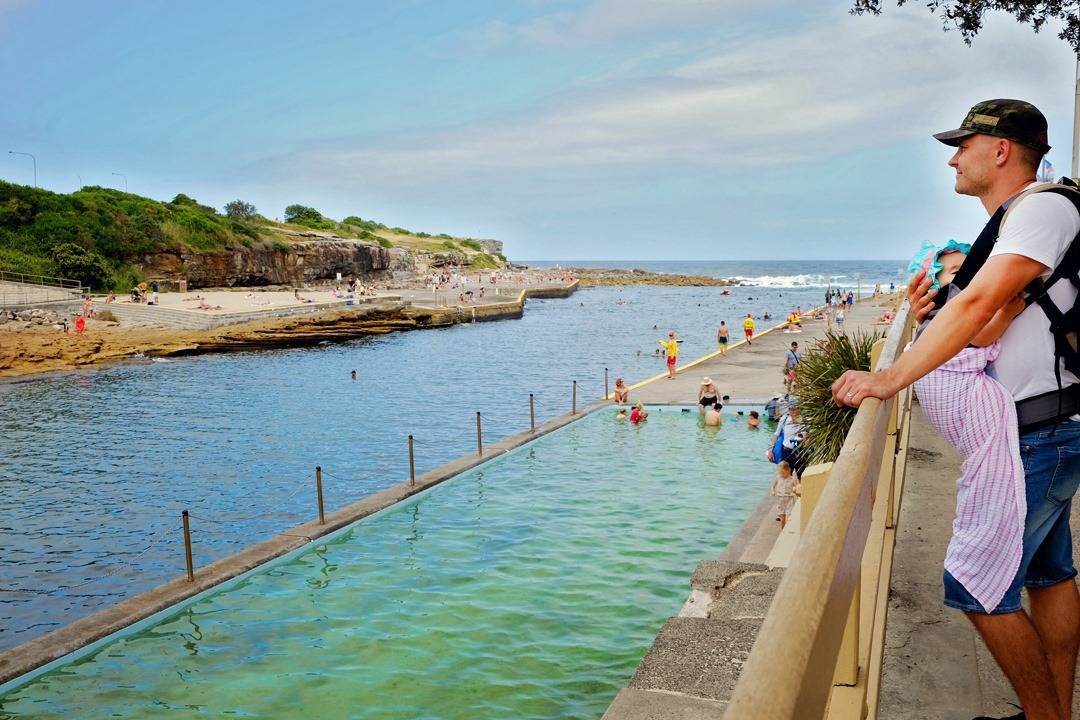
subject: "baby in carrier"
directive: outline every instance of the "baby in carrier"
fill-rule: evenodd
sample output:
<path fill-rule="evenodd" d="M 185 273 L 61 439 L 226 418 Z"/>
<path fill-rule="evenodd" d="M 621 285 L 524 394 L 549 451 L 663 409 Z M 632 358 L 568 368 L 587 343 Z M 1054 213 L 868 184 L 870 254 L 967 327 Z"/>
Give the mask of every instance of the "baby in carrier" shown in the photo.
<path fill-rule="evenodd" d="M 1023 467 L 1019 455 L 1018 425 L 1014 401 L 1008 390 L 987 373 L 987 367 L 1000 354 L 999 338 L 1025 306 L 1019 297 L 997 312 L 968 347 L 914 384 L 921 405 L 931 423 L 963 457 L 962 474 L 957 483 L 957 503 L 952 536 L 945 558 L 945 569 L 990 612 L 999 604 L 1020 564 L 1026 505 Z M 923 270 L 933 279 L 931 289 L 956 290 L 948 287 L 972 246 L 951 240 L 941 248 L 925 241 L 907 269 L 913 273 Z M 978 572 L 972 569 L 999 564 L 1009 565 L 1000 572 Z M 1008 551 L 1004 558 L 990 547 L 1003 539 Z M 919 330 L 930 321 L 932 313 Z"/>

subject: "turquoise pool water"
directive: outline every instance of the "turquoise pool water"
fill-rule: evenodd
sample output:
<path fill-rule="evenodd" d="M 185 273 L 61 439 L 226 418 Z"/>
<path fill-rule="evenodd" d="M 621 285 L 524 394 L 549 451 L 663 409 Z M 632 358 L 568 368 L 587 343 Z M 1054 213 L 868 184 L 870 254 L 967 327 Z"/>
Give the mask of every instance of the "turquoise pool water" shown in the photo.
<path fill-rule="evenodd" d="M 630 427 L 605 409 L 341 532 L 325 542 L 166 615 L 144 629 L 105 642 L 90 653 L 0 695 L 0 718 L 393 718 L 597 718 L 628 679 L 664 620 L 678 611 L 688 592 L 688 578 L 700 559 L 717 556 L 769 485 L 772 467 L 763 459 L 769 436 L 732 420 L 717 432 L 700 426 L 696 413 L 655 407 L 647 424 Z"/>

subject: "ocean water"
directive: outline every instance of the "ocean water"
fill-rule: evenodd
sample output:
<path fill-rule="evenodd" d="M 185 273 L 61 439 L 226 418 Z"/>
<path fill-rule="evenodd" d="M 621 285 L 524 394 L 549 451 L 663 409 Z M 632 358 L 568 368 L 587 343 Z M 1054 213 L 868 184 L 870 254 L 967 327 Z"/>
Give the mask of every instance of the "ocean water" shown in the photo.
<path fill-rule="evenodd" d="M 406 436 L 415 435 L 418 473 L 475 450 L 475 412 L 482 412 L 486 443 L 528 428 L 528 393 L 535 394 L 538 422 L 570 411 L 572 380 L 578 380 L 580 406 L 603 395 L 604 367 L 631 383 L 663 371 L 663 360 L 651 356 L 659 338 L 672 328 L 683 338 L 682 357 L 692 358 L 713 350 L 717 322 L 734 323 L 747 312 L 781 317 L 793 307 L 820 304 L 825 291 L 820 284 L 775 285 L 776 278 L 797 277 L 788 263 L 743 266 L 759 283 L 731 289 L 645 286 L 586 289 L 567 299 L 529 301 L 522 319 L 387 335 L 313 348 L 237 353 L 128 364 L 39 377 L 0 386 L 0 649 L 11 647 L 184 573 L 179 513 L 191 511 L 195 560 L 200 566 L 317 516 L 313 467 L 323 466 L 327 509 L 336 508 L 408 478 Z M 869 282 L 888 281 L 900 264 L 889 262 L 821 267 L 805 262 L 805 275 L 866 276 Z M 726 276 L 738 264 L 716 263 L 713 272 Z"/>
<path fill-rule="evenodd" d="M 658 273 L 698 275 L 736 280 L 749 286 L 784 288 L 824 288 L 829 287 L 857 290 L 860 284 L 864 290 L 871 290 L 878 283 L 887 288 L 890 282 L 900 285 L 907 281 L 905 271 L 907 261 L 897 260 L 875 261 L 856 261 L 846 260 L 824 261 L 785 260 L 777 261 L 620 261 L 521 261 L 533 267 L 566 267 L 640 269 Z"/>
<path fill-rule="evenodd" d="M 719 554 L 769 485 L 774 469 L 764 458 L 769 430 L 749 430 L 729 405 L 722 429 L 704 428 L 695 409 L 652 408 L 648 422 L 634 426 L 603 409 L 316 544 L 294 558 L 267 566 L 230 588 L 209 595 L 0 697 L 0 718 L 194 718 L 215 717 L 472 720 L 597 718 L 627 681 L 661 625 L 686 599 L 688 579 L 699 561 Z"/>

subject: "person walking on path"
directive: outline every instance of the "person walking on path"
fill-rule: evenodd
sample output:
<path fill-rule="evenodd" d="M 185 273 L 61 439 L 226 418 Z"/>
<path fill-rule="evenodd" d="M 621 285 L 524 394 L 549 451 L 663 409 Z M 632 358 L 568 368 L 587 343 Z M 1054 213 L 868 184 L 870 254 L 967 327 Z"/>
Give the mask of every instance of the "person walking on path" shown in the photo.
<path fill-rule="evenodd" d="M 752 314 L 748 312 L 743 322 L 744 334 L 747 344 L 752 346 L 752 339 L 755 328 L 755 323 L 753 319 Z"/>
<path fill-rule="evenodd" d="M 1069 520 L 1072 498 L 1080 484 L 1080 421 L 1073 420 L 1080 408 L 1077 377 L 1061 364 L 1051 324 L 1042 307 L 1026 307 L 1001 336 L 999 353 L 993 362 L 994 375 L 1016 403 L 1019 449 L 1023 467 L 1026 503 L 1020 564 L 1002 600 L 991 613 L 949 574 L 944 575 L 945 604 L 964 610 L 1015 690 L 1024 710 L 1014 718 L 1061 720 L 1070 717 L 1077 655 L 1080 644 L 1080 594 L 1077 590 Z M 975 104 L 958 129 L 934 135 L 939 141 L 958 148 L 947 164 L 955 170 L 955 192 L 979 198 L 991 218 L 947 291 L 931 292 L 932 277 L 921 271 L 910 282 L 907 294 L 917 321 L 923 321 L 940 301 L 940 306 L 915 343 L 889 368 L 875 373 L 846 371 L 831 388 L 835 403 L 857 408 L 867 396 L 884 400 L 948 362 L 969 345 L 1000 309 L 1006 308 L 1032 281 L 1049 277 L 1080 233 L 1080 213 L 1067 192 L 1037 192 L 1036 173 L 1048 148 L 1046 119 L 1033 105 L 1017 100 L 998 99 Z M 1068 281 L 1051 285 L 1046 298 L 1059 308 L 1072 308 L 1078 290 Z M 1021 589 L 1027 587 L 1031 612 L 1021 606 Z M 962 529 L 968 518 L 956 518 Z"/>
<path fill-rule="evenodd" d="M 729 327 L 727 326 L 725 321 L 721 321 L 720 325 L 717 331 L 717 340 L 719 348 L 719 352 L 721 356 L 725 356 L 727 347 L 729 340 Z"/>
<path fill-rule="evenodd" d="M 789 401 L 787 413 L 782 417 L 772 435 L 772 445 L 766 454 L 771 462 L 777 463 L 784 461 L 789 463 L 797 476 L 801 479 L 801 474 L 807 463 L 805 451 L 801 450 L 801 444 L 806 434 L 797 398 L 791 397 Z M 779 455 L 775 450 L 779 443 Z"/>
<path fill-rule="evenodd" d="M 665 354 L 667 367 L 668 379 L 675 379 L 677 358 L 679 353 L 678 342 L 676 335 L 674 331 L 670 331 L 666 340 L 662 339 L 658 342 L 663 349 Z"/>
<path fill-rule="evenodd" d="M 785 393 L 790 395 L 796 378 L 796 367 L 801 359 L 797 342 L 793 341 L 785 352 L 785 359 L 783 369 Z"/>
<path fill-rule="evenodd" d="M 795 502 L 795 490 L 797 480 L 793 474 L 793 469 L 787 461 L 781 461 L 778 465 L 777 471 L 771 486 L 769 494 L 777 498 L 775 508 L 776 520 L 780 522 L 780 530 L 784 529 Z"/>

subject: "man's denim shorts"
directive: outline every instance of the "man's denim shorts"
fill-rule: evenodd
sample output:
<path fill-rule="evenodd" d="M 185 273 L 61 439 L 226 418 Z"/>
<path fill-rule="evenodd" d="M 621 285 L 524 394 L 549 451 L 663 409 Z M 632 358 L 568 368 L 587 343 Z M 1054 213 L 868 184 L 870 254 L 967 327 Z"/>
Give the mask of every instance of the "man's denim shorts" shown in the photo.
<path fill-rule="evenodd" d="M 1057 425 L 1020 435 L 1020 454 L 1025 474 L 1027 510 L 1023 541 L 1023 551 L 1017 575 L 992 615 L 1021 610 L 1021 588 L 1047 587 L 1070 579 L 1077 575 L 1072 556 L 1072 539 L 1069 521 L 1072 498 L 1080 485 L 1080 421 L 1068 420 Z M 986 614 L 986 610 L 949 572 L 944 571 L 945 605 L 969 612 Z"/>

